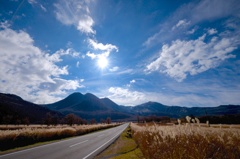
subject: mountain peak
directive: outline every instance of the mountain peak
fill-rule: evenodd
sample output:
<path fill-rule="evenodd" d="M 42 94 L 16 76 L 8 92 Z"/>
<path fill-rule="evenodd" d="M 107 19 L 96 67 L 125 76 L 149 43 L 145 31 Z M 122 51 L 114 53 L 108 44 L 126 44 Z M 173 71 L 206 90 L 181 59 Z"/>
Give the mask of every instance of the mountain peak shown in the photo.
<path fill-rule="evenodd" d="M 23 99 L 20 97 L 16 95 L 12 94 L 8 94 L 0 93 L 1 96 L 3 97 L 4 96 L 8 98 L 15 99 L 13 100 L 18 100 L 22 101 Z"/>
<path fill-rule="evenodd" d="M 79 97 L 84 95 L 79 92 L 75 92 L 71 94 L 67 97 Z"/>
<path fill-rule="evenodd" d="M 89 93 L 87 93 L 83 96 L 90 97 L 99 98 L 93 94 Z"/>
<path fill-rule="evenodd" d="M 149 101 L 140 105 L 141 106 L 154 105 L 159 105 L 166 106 L 162 104 L 157 102 Z"/>

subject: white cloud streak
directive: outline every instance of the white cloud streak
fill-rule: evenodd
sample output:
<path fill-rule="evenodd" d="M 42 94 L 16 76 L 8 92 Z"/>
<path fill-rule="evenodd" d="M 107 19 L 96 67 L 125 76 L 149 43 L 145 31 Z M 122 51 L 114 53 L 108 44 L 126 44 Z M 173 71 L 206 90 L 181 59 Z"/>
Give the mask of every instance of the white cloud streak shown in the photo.
<path fill-rule="evenodd" d="M 63 0 L 59 0 L 57 4 L 56 2 L 54 5 L 56 9 L 55 11 L 56 17 L 60 22 L 66 25 L 74 25 L 77 29 L 83 33 L 90 34 L 96 34 L 96 31 L 93 29 L 94 21 L 91 16 L 90 14 L 89 7 L 91 5 L 91 1 L 87 0 L 80 1 L 76 0 L 69 0 L 67 1 Z"/>
<path fill-rule="evenodd" d="M 111 72 L 115 72 L 119 70 L 119 67 L 118 66 L 114 66 L 114 67 L 108 70 Z"/>
<path fill-rule="evenodd" d="M 213 28 L 209 29 L 208 30 L 208 34 L 211 35 L 218 33 L 217 32 L 217 30 Z"/>
<path fill-rule="evenodd" d="M 43 10 L 41 11 L 47 12 L 47 9 L 42 5 L 44 4 L 41 4 L 35 0 L 28 0 L 28 3 L 32 5 L 33 6 L 37 6 Z"/>
<path fill-rule="evenodd" d="M 240 3 L 236 0 L 231 0 L 227 1 L 223 0 L 200 0 L 202 1 L 197 1 L 191 2 L 187 4 L 182 5 L 179 9 L 174 12 L 175 13 L 159 25 L 159 31 L 154 34 L 147 39 L 143 44 L 146 47 L 150 47 L 157 44 L 172 40 L 178 36 L 179 37 L 184 34 L 187 33 L 194 33 L 192 29 L 190 32 L 188 30 L 192 27 L 202 22 L 209 21 L 214 21 L 223 18 L 228 18 L 232 17 L 239 18 L 240 16 Z M 172 31 L 176 31 L 173 34 Z M 173 29 L 168 29 L 171 28 Z"/>
<path fill-rule="evenodd" d="M 185 20 L 185 19 L 183 20 L 179 20 L 177 24 L 174 26 L 173 26 L 172 30 L 174 30 L 181 27 L 185 27 L 189 25 L 190 23 L 191 22 Z"/>

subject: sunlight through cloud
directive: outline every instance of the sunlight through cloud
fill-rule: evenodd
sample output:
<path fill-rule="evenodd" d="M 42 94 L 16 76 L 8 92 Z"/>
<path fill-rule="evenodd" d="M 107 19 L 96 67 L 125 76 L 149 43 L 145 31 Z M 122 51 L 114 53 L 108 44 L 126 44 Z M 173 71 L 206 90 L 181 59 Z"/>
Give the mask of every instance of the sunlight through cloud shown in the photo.
<path fill-rule="evenodd" d="M 105 57 L 99 57 L 97 63 L 99 68 L 103 69 L 107 67 L 108 65 L 108 59 Z"/>

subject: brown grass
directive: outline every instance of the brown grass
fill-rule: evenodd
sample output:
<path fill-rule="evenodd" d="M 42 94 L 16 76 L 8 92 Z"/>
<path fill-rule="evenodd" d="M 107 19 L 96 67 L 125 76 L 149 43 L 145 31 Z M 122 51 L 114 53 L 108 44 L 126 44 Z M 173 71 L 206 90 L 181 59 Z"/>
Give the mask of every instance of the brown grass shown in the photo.
<path fill-rule="evenodd" d="M 45 126 L 34 126 L 36 125 L 28 126 L 24 126 L 18 127 L 20 126 L 13 127 L 15 126 L 10 126 L 10 130 L 4 129 L 6 130 L 0 130 L 0 151 L 2 151 L 18 147 L 29 145 L 34 143 L 47 141 L 65 138 L 68 137 L 76 136 L 81 135 L 95 131 L 112 127 L 117 126 L 117 124 L 98 124 L 94 125 L 89 125 L 71 126 L 71 127 L 66 125 L 62 126 L 53 126 L 49 127 Z M 1 127 L 5 127 L 7 126 L 3 126 Z"/>
<path fill-rule="evenodd" d="M 240 153 L 240 130 L 235 128 L 220 128 L 204 127 L 200 127 L 193 125 L 188 124 L 184 125 L 160 126 L 155 124 L 151 125 L 139 125 L 131 123 L 131 127 L 133 132 L 133 137 L 137 143 L 143 154 L 146 159 L 184 159 L 188 158 L 199 159 L 213 158 L 222 159 L 239 159 Z"/>

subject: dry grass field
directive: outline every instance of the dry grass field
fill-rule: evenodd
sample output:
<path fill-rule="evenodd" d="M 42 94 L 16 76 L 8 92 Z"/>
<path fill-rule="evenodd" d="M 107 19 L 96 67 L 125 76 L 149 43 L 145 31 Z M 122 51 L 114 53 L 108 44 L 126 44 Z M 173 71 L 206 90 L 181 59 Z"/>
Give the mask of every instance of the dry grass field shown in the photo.
<path fill-rule="evenodd" d="M 215 125 L 208 127 L 204 124 L 201 125 L 190 123 L 179 125 L 159 125 L 154 123 L 150 124 L 139 124 L 131 123 L 131 128 L 133 136 L 143 154 L 145 159 L 211 159 L 240 159 L 240 127 L 236 125 Z"/>
<path fill-rule="evenodd" d="M 31 125 L 27 126 L 21 125 L 17 126 L 11 125 L 5 126 L 7 125 L 1 125 L 0 128 L 0 151 L 2 151 L 18 147 L 29 145 L 34 143 L 47 141 L 65 138 L 68 137 L 76 136 L 81 135 L 95 131 L 112 127 L 119 125 L 117 124 L 96 124 L 94 125 L 75 125 L 71 126 L 65 125 L 52 126 L 40 125 Z"/>

